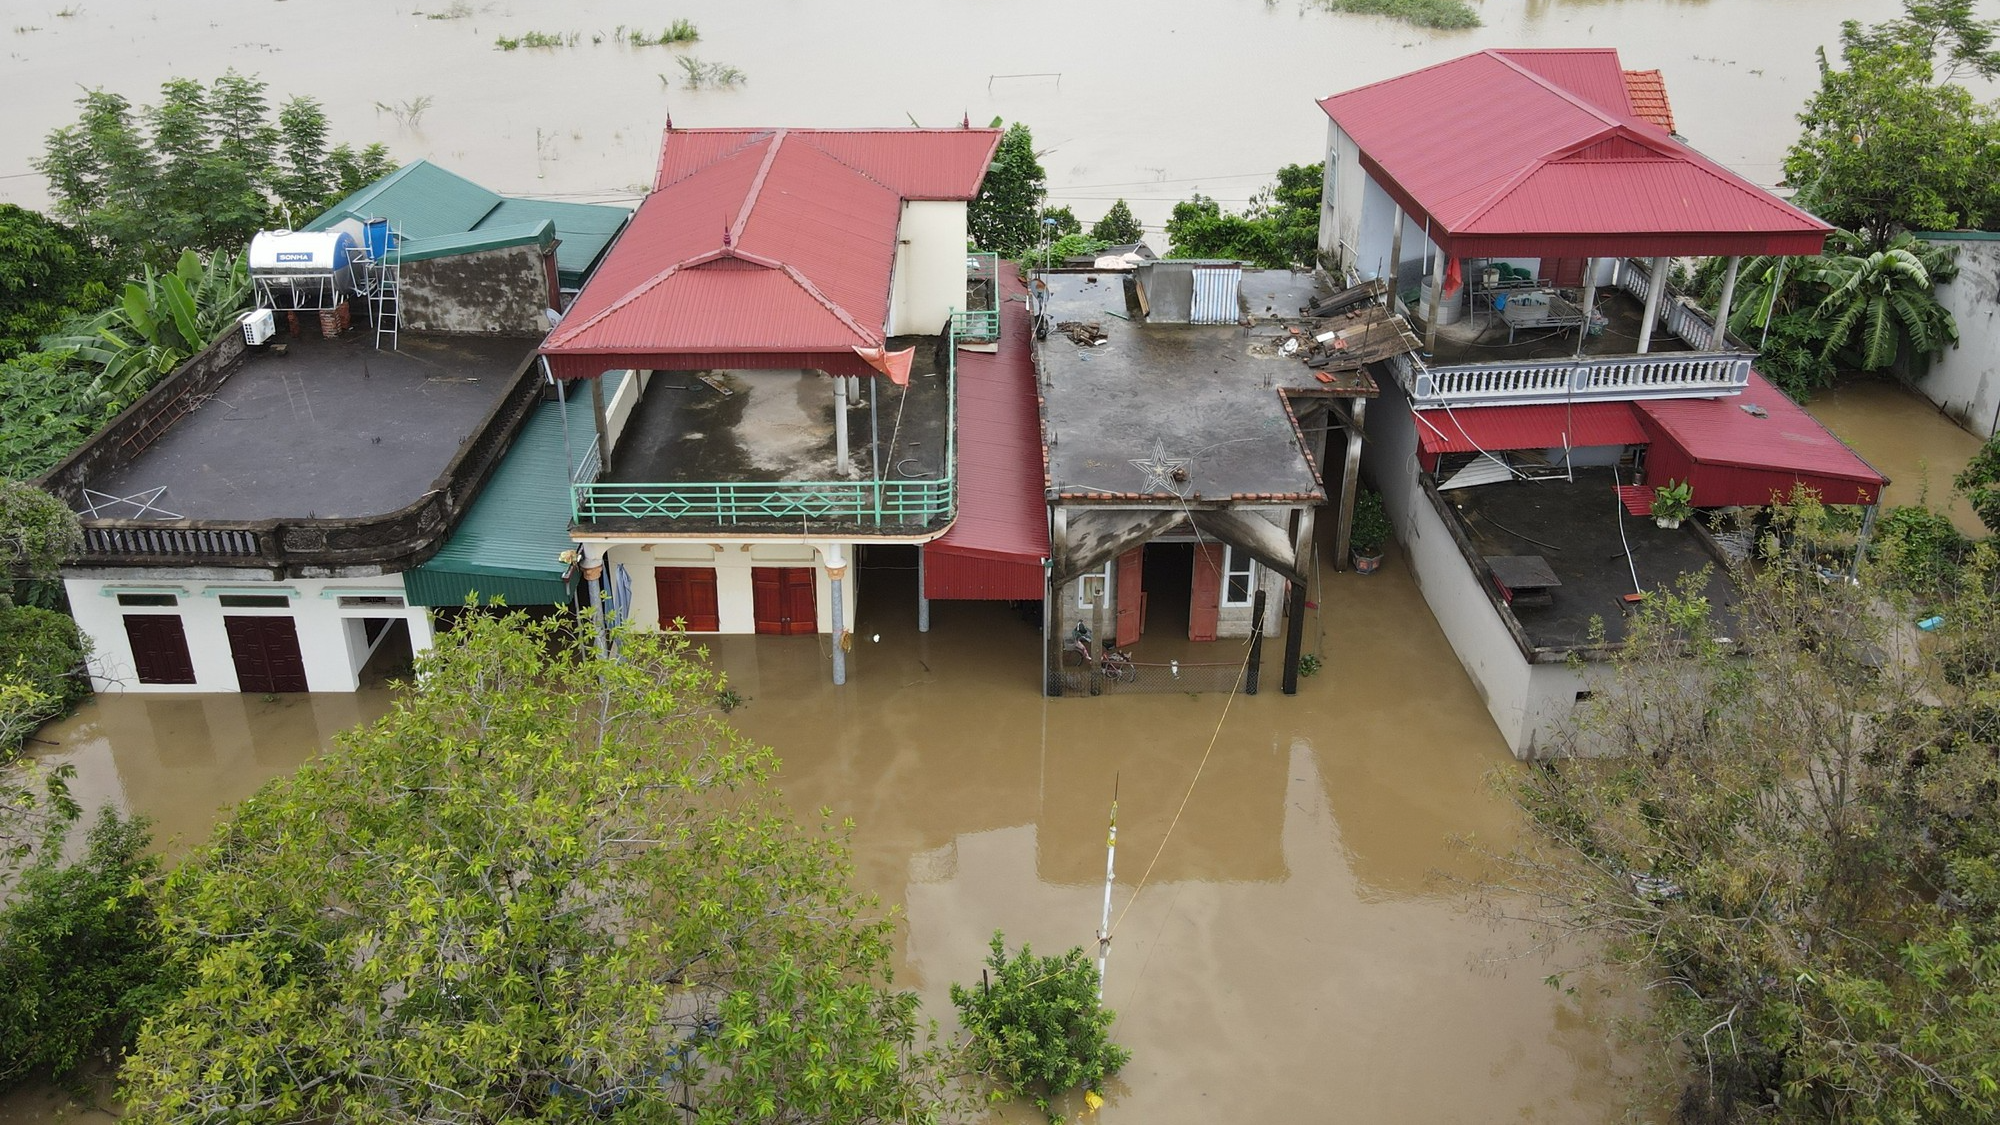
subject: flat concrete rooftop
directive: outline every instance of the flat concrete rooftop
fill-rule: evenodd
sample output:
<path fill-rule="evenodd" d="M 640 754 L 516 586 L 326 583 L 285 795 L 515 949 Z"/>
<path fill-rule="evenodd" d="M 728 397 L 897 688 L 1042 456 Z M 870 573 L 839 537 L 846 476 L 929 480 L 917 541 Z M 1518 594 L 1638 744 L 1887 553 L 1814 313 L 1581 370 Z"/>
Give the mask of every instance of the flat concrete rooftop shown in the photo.
<path fill-rule="evenodd" d="M 796 370 L 656 371 L 647 382 L 601 479 L 613 483 L 832 481 L 873 477 L 869 393 L 878 394 L 877 415 L 881 446 L 880 463 L 883 479 L 929 479 L 939 477 L 944 465 L 950 410 L 947 380 L 938 361 L 936 337 L 892 339 L 890 350 L 916 347 L 908 389 L 874 377 L 864 380 L 862 402 L 848 409 L 849 461 L 845 472 L 836 458 L 834 380 L 821 372 Z"/>
<path fill-rule="evenodd" d="M 1252 325 L 1141 324 L 1128 319 L 1122 273 L 1037 273 L 1048 285 L 1044 307 L 1051 330 L 1035 345 L 1051 488 L 1060 496 L 1087 498 L 1093 494 L 1171 499 L 1156 476 L 1133 462 L 1151 462 L 1156 450 L 1169 462 L 1185 461 L 1187 499 L 1220 500 L 1249 496 L 1291 497 L 1320 494 L 1321 487 L 1280 389 L 1316 390 L 1321 387 L 1301 361 L 1277 350 L 1289 331 L 1263 317 L 1296 317 L 1312 293 L 1310 278 L 1285 271 L 1245 271 L 1243 285 Z M 1067 322 L 1095 325 L 1106 343 L 1077 344 L 1058 327 Z"/>
<path fill-rule="evenodd" d="M 1509 327 L 1498 311 L 1469 311 L 1464 320 L 1439 327 L 1434 355 L 1428 361 L 1434 366 L 1567 358 L 1576 354 L 1579 327 L 1520 327 L 1509 340 Z M 1591 356 L 1636 354 L 1644 309 L 1642 302 L 1620 289 L 1601 285 L 1596 292 L 1596 312 L 1607 321 L 1598 334 L 1586 338 L 1583 355 Z M 1692 350 L 1664 327 L 1657 324 L 1649 342 L 1649 354 Z M 1581 306 L 1582 290 L 1560 290 L 1573 305 Z M 1424 310 L 1412 309 L 1414 321 Z M 1412 327 L 1422 337 L 1421 322 Z"/>
<path fill-rule="evenodd" d="M 329 341 L 311 333 L 281 340 L 288 354 L 252 349 L 221 385 L 140 452 L 87 483 L 91 490 L 121 498 L 165 486 L 148 517 L 251 521 L 278 518 L 355 518 L 390 514 L 422 498 L 509 388 L 539 341 L 529 338 L 402 335 L 400 350 L 375 349 L 371 332 L 356 330 Z M 139 518 L 136 505 L 99 502 L 99 517 Z"/>
<path fill-rule="evenodd" d="M 1512 605 L 1511 611 L 1535 647 L 1565 649 L 1590 643 L 1592 618 L 1602 618 L 1606 641 L 1617 642 L 1625 638 L 1624 595 L 1635 592 L 1632 573 L 1635 568 L 1640 592 L 1675 586 L 1681 575 L 1713 567 L 1705 592 L 1716 611 L 1729 616 L 1738 599 L 1735 584 L 1689 526 L 1670 531 L 1657 527 L 1651 518 L 1630 516 L 1616 498 L 1610 469 L 1578 469 L 1573 482 L 1560 479 L 1503 482 L 1442 492 L 1446 505 L 1458 512 L 1461 528 L 1480 556 L 1540 556 L 1560 580 L 1547 606 Z M 1628 542 L 1633 565 L 1625 561 Z"/>

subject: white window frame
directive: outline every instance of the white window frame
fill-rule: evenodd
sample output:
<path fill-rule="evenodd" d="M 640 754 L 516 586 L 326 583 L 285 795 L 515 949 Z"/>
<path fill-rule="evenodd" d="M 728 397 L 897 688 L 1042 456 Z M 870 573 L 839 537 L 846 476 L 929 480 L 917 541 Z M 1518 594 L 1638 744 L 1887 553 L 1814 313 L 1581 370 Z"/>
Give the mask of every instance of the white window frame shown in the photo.
<path fill-rule="evenodd" d="M 1254 557 L 1232 545 L 1225 545 L 1225 552 L 1219 600 L 1219 606 L 1229 608 L 1247 608 L 1253 606 L 1255 593 L 1260 583 L 1260 568 Z M 1243 575 L 1244 596 L 1240 599 L 1232 599 L 1230 595 L 1232 575 Z"/>
<path fill-rule="evenodd" d="M 1106 563 L 1100 570 L 1081 574 L 1077 581 L 1076 607 L 1080 609 L 1092 609 L 1112 606 L 1115 560 Z"/>

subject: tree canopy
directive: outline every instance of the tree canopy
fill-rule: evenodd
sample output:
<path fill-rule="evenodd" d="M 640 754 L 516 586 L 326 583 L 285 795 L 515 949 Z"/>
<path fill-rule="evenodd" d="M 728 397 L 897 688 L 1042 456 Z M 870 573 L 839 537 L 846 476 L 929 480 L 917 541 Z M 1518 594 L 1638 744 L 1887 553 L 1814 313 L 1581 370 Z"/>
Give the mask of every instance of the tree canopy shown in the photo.
<path fill-rule="evenodd" d="M 1165 227 L 1170 241 L 1169 257 L 1235 259 L 1265 268 L 1311 269 L 1316 259 L 1324 165 L 1290 165 L 1280 168 L 1276 182 L 1257 192 L 1242 215 L 1224 212 L 1216 201 L 1199 194 L 1176 205 Z"/>
<path fill-rule="evenodd" d="M 1124 199 L 1118 198 L 1103 216 L 1089 228 L 1089 236 L 1114 245 L 1136 243 L 1144 239 L 1145 231 Z"/>
<path fill-rule="evenodd" d="M 721 683 L 679 634 L 622 634 L 610 659 L 575 643 L 569 623 L 472 615 L 419 661 L 416 679 L 389 717 L 340 738 L 334 750 L 252 797 L 165 881 L 160 915 L 169 957 L 191 984 L 149 1023 L 123 1073 L 134 1122 L 481 1122 L 536 1121 L 857 1122 L 930 1120 L 938 1103 L 931 1057 L 917 1050 L 917 998 L 889 987 L 889 926 L 853 891 L 842 830 L 796 824 L 771 784 L 776 758 L 725 724 L 715 706 Z"/>
<path fill-rule="evenodd" d="M 66 318 L 102 308 L 110 299 L 109 286 L 115 279 L 103 260 L 78 233 L 34 211 L 9 204 L 0 204 L 0 363 L 33 349 L 41 337 L 56 330 Z"/>
<path fill-rule="evenodd" d="M 1869 27 L 1851 20 L 1842 25 L 1839 67 L 1820 54 L 1821 85 L 1799 117 L 1805 130 L 1787 153 L 1783 168 L 1800 204 L 1835 225 L 1860 233 L 1870 251 L 1883 248 L 1897 231 L 1987 227 L 2000 221 L 2000 180 L 1993 173 L 2000 156 L 2000 115 L 1992 104 L 1978 101 L 1959 78 L 2000 75 L 2000 54 L 1992 50 L 1995 23 L 1973 16 L 1973 0 L 1905 0 L 1905 17 Z"/>
<path fill-rule="evenodd" d="M 968 209 L 968 232 L 977 249 L 998 254 L 1005 258 L 1018 258 L 1042 241 L 1041 221 L 1046 193 L 1047 175 L 1036 154 L 1029 126 L 1017 122 L 1005 129 L 977 196 Z"/>
<path fill-rule="evenodd" d="M 163 83 L 158 105 L 136 107 L 125 97 L 96 88 L 80 96 L 78 121 L 51 131 L 35 167 L 48 177 L 57 212 L 128 268 L 138 261 L 167 266 L 184 250 L 240 250 L 260 228 L 300 225 L 336 200 L 394 168 L 385 148 L 377 143 L 358 151 L 343 143 L 328 149 L 329 124 L 318 102 L 295 96 L 271 112 L 264 81 L 229 71 L 209 85 L 179 77 Z"/>
<path fill-rule="evenodd" d="M 1807 499 L 1781 518 L 1737 604 L 1725 614 L 1691 587 L 1651 594 L 1578 724 L 1590 749 L 1613 757 L 1556 760 L 1518 774 L 1514 790 L 1537 830 L 1534 842 L 1506 858 L 1509 888 L 1532 896 L 1535 918 L 1650 982 L 1645 1042 L 1670 1044 L 1684 1122 L 1966 1123 L 2000 1114 L 2000 803 L 2000 556 L 1982 545 L 1948 589 L 1931 582 L 1913 599 L 1908 562 L 1925 550 L 1923 521 L 1885 521 L 1880 549 L 1858 584 L 1827 577 L 1827 560 L 1855 546 L 1855 528 Z M 1936 633 L 1922 646 L 1905 623 L 1920 613 L 1937 614 Z"/>

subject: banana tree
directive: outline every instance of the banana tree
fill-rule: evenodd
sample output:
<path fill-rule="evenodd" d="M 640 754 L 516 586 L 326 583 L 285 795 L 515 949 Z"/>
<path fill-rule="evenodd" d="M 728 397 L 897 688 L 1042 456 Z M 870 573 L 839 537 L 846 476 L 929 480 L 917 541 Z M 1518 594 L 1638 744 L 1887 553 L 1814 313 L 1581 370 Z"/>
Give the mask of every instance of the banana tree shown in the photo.
<path fill-rule="evenodd" d="M 1880 249 L 1865 253 L 1858 237 L 1838 231 L 1827 254 L 1811 262 L 1808 278 L 1825 292 L 1814 313 L 1828 330 L 1822 354 L 1829 359 L 1846 349 L 1861 370 L 1877 370 L 1891 365 L 1905 341 L 1917 352 L 1932 353 L 1958 340 L 1955 318 L 1934 298 L 1934 285 L 1955 275 L 1956 269 L 1949 251 L 1922 242 L 1907 232 L 1898 234 Z"/>
<path fill-rule="evenodd" d="M 246 261 L 241 256 L 215 255 L 205 261 L 190 250 L 183 253 L 172 271 L 160 273 L 148 266 L 139 280 L 126 283 L 119 302 L 82 325 L 76 333 L 47 341 L 48 346 L 73 348 L 77 359 L 98 368 L 94 384 L 103 401 L 126 404 L 234 324 L 235 316 L 248 306 L 251 290 Z"/>

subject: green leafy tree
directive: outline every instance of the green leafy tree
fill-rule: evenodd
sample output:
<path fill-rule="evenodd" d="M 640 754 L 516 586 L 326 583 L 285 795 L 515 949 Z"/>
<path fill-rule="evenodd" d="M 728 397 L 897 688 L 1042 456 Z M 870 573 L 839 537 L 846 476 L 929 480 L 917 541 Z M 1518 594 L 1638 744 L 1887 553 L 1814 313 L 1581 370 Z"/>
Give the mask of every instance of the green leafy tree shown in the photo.
<path fill-rule="evenodd" d="M 1090 236 L 1110 244 L 1117 245 L 1136 243 L 1144 239 L 1145 231 L 1124 199 L 1120 198 L 1107 211 L 1105 215 L 1092 225 L 1089 231 Z"/>
<path fill-rule="evenodd" d="M 330 128 L 321 107 L 309 98 L 294 98 L 281 105 L 273 118 L 262 81 L 230 72 L 208 85 L 180 77 L 164 83 L 156 106 L 137 107 L 120 95 L 92 89 L 80 97 L 78 121 L 50 132 L 36 168 L 48 177 L 57 212 L 128 269 L 140 262 L 165 267 L 186 248 L 208 252 L 240 249 L 260 228 L 297 225 L 394 166 L 382 146 L 326 148 Z"/>
<path fill-rule="evenodd" d="M 183 252 L 171 271 L 159 272 L 146 265 L 141 278 L 125 285 L 121 301 L 79 327 L 73 334 L 51 338 L 51 345 L 71 351 L 75 361 L 96 368 L 94 388 L 100 398 L 116 408 L 128 403 L 224 332 L 233 330 L 236 315 L 249 306 L 252 288 L 244 255 L 213 254 L 205 261 L 190 250 Z"/>
<path fill-rule="evenodd" d="M 9 983 L 0 993 L 0 1091 L 31 1079 L 67 1081 L 101 1052 L 127 1047 L 143 1020 L 157 1010 L 179 982 L 163 958 L 156 917 L 146 890 L 157 874 L 158 860 L 147 852 L 150 838 L 143 821 L 125 819 L 107 808 L 89 833 L 86 852 L 74 862 L 63 862 L 60 848 L 48 847 L 23 872 L 0 916 L 0 977 Z"/>
<path fill-rule="evenodd" d="M 145 1029 L 123 1072 L 133 1122 L 430 1122 L 621 1121 L 921 1122 L 934 1119 L 941 1095 L 934 1057 L 917 1050 L 917 998 L 889 988 L 890 927 L 850 888 L 851 863 L 839 829 L 796 825 L 771 783 L 778 761 L 730 727 L 713 708 L 722 684 L 679 634 L 622 634 L 610 659 L 575 641 L 573 623 L 472 615 L 420 659 L 415 680 L 389 717 L 341 738 L 336 749 L 250 799 L 164 882 L 160 913 L 170 960 L 191 982 Z"/>
<path fill-rule="evenodd" d="M 74 364 L 70 351 L 28 352 L 0 362 L 0 477 L 26 479 L 39 475 L 81 444 L 107 419 L 104 402 L 95 389 L 91 373 Z"/>
<path fill-rule="evenodd" d="M 62 563 L 77 552 L 83 543 L 78 517 L 57 498 L 31 484 L 0 479 L 0 567 L 18 578 L 46 578 L 54 576 Z M 0 605 L 6 605 L 4 597 L 0 597 Z"/>
<path fill-rule="evenodd" d="M 1046 192 L 1046 173 L 1037 157 L 1030 128 L 1018 122 L 1005 129 L 977 196 L 968 209 L 968 230 L 976 249 L 1015 259 L 1042 242 L 1041 220 Z"/>
<path fill-rule="evenodd" d="M 11 204 L 0 204 L 0 363 L 32 349 L 41 337 L 56 330 L 65 319 L 101 308 L 110 298 L 108 286 L 112 278 L 103 261 L 76 232 L 39 214 Z"/>
<path fill-rule="evenodd" d="M 1977 549 L 1932 646 L 1916 647 L 1890 628 L 1910 604 L 1869 567 L 1858 585 L 1823 580 L 1825 560 L 1854 547 L 1854 526 L 1806 499 L 1782 516 L 1754 575 L 1740 578 L 1741 599 L 1726 615 L 1702 596 L 1700 581 L 1650 595 L 1579 721 L 1579 738 L 1602 757 L 1558 758 L 1511 778 L 1535 831 L 1533 840 L 1503 859 L 1508 890 L 1526 896 L 1548 937 L 1584 936 L 1573 952 L 1625 967 L 1649 983 L 1648 1013 L 1637 1043 L 1664 1044 L 1680 1091 L 1678 1119 L 1693 1122 L 1950 1123 L 1992 1119 L 2000 1110 L 2000 812 L 1991 795 L 2000 785 L 2000 571 L 1990 547 Z"/>
<path fill-rule="evenodd" d="M 1963 493 L 1972 508 L 1989 531 L 2000 534 L 2000 433 L 1987 440 L 1968 463 L 1954 478 L 1954 487 Z"/>
<path fill-rule="evenodd" d="M 1169 257 L 1235 259 L 1265 268 L 1311 269 L 1316 259 L 1324 165 L 1293 165 L 1279 169 L 1277 181 L 1256 193 L 1243 215 L 1224 212 L 1216 201 L 1198 194 L 1176 205 L 1165 227 L 1170 243 Z"/>
<path fill-rule="evenodd" d="M 1956 273 L 1949 250 L 1922 242 L 1907 232 L 1898 232 L 1881 248 L 1868 252 L 1834 252 L 1836 247 L 1854 247 L 1856 239 L 1837 236 L 1823 255 L 1808 266 L 1809 278 L 1825 292 L 1813 314 L 1825 327 L 1824 355 L 1829 358 L 1845 351 L 1859 371 L 1887 368 L 1905 348 L 1921 354 L 1933 353 L 1959 339 L 1955 319 L 1933 296 L 1934 285 Z"/>
<path fill-rule="evenodd" d="M 1092 1095 L 1130 1059 L 1130 1052 L 1110 1041 L 1108 1030 L 1116 1015 L 1098 997 L 1099 975 L 1080 947 L 1073 947 L 1060 957 L 1036 957 L 1025 943 L 1015 957 L 1008 956 L 1003 933 L 994 933 L 985 975 L 978 987 L 953 984 L 949 992 L 962 1024 L 971 1037 L 970 1058 L 975 1071 L 989 1083 L 993 1101 L 1025 1095 L 1054 1122 L 1062 1121 L 1052 1108 L 1052 1099 L 1078 1087 Z"/>
<path fill-rule="evenodd" d="M 1788 152 L 1783 168 L 1802 205 L 1835 225 L 1860 232 L 1869 250 L 1885 248 L 1896 232 L 1987 225 L 2000 220 L 2000 188 L 1992 171 L 2000 148 L 2000 117 L 1992 104 L 1979 102 L 1957 78 L 2000 76 L 2000 57 L 1992 50 L 1993 22 L 1975 19 L 1972 0 L 1905 0 L 1905 17 L 1868 28 L 1852 20 L 1842 25 L 1839 69 L 1821 51 L 1821 84 L 1800 116 L 1805 131 Z"/>

